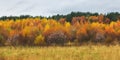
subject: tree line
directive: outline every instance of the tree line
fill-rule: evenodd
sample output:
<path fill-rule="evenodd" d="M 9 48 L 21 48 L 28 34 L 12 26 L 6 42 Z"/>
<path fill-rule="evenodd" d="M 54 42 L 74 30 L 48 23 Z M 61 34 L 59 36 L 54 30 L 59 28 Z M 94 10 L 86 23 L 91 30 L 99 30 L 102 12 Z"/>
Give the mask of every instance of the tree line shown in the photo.
<path fill-rule="evenodd" d="M 71 22 L 73 17 L 83 16 L 88 17 L 93 16 L 97 16 L 101 15 L 98 13 L 84 12 L 72 12 L 69 14 L 65 15 L 61 15 L 59 14 L 47 17 L 43 16 L 33 16 L 27 15 L 13 16 L 4 16 L 0 17 L 0 20 L 13 20 L 22 19 L 31 18 L 35 18 L 39 17 L 42 18 L 53 19 L 58 20 L 62 18 L 65 18 L 67 20 L 65 21 Z M 120 13 L 118 12 L 109 12 L 111 13 L 103 14 L 102 14 L 104 17 L 110 19 L 110 21 L 118 21 L 116 20 L 120 19 Z"/>

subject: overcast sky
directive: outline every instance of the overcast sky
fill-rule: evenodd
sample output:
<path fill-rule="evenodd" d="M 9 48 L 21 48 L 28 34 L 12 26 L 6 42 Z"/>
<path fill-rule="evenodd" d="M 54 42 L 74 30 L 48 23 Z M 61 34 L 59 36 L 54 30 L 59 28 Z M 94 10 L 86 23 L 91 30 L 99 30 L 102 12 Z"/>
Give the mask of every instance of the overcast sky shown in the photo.
<path fill-rule="evenodd" d="M 28 14 L 26 15 L 38 16 L 36 15 L 49 16 L 59 14 L 67 14 L 71 12 L 72 11 L 88 12 L 96 12 L 101 13 L 116 12 L 120 12 L 120 0 L 0 0 L 0 16 L 7 16 L 14 15 L 12 16 L 19 15 L 24 15 Z"/>

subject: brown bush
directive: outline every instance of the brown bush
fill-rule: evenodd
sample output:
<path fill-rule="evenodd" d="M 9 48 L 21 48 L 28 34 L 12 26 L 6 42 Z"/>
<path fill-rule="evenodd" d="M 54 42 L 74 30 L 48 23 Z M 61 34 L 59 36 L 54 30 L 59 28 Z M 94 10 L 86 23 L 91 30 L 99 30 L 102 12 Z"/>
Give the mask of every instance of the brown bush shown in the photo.
<path fill-rule="evenodd" d="M 60 31 L 56 31 L 52 33 L 47 37 L 46 42 L 48 44 L 58 44 L 63 45 L 66 41 L 67 36 L 62 32 Z"/>

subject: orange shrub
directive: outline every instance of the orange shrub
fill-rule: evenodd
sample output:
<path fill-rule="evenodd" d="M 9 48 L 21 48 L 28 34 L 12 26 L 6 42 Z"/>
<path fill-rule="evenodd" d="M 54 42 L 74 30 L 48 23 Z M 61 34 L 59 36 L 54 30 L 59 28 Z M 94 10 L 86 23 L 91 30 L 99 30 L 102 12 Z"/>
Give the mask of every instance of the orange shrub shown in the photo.
<path fill-rule="evenodd" d="M 83 42 L 88 42 L 89 41 L 89 37 L 85 28 L 81 28 L 77 31 L 76 35 L 76 39 L 77 37 L 78 42 L 82 43 Z"/>

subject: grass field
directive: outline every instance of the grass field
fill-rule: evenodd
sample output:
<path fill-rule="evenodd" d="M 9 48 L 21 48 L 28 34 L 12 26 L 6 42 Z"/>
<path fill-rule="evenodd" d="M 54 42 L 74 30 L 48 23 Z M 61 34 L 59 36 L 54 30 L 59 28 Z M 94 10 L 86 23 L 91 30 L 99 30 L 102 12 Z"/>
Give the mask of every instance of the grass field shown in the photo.
<path fill-rule="evenodd" d="M 0 60 L 120 60 L 120 46 L 116 45 L 117 46 L 108 46 L 110 47 L 106 46 L 85 46 L 73 47 L 75 46 L 67 47 L 57 47 L 59 46 L 55 47 L 56 46 L 48 47 L 19 47 L 15 48 L 9 47 L 0 47 Z"/>

